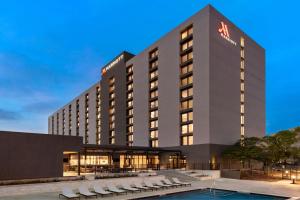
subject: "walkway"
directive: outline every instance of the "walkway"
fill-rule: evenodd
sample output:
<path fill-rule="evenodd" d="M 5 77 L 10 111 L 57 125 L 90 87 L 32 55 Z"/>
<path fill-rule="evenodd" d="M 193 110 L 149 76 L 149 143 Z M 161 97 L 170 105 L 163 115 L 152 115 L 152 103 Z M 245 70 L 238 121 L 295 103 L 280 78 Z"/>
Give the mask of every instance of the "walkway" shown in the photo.
<path fill-rule="evenodd" d="M 66 185 L 76 189 L 80 184 L 85 183 L 90 185 L 96 182 L 94 181 L 75 181 L 73 182 L 52 183 L 38 184 L 27 185 L 17 186 L 0 186 L 0 200 L 53 200 L 58 199 L 58 194 L 60 190 L 61 186 Z M 300 185 L 296 185 L 290 184 L 290 181 L 269 182 L 259 181 L 238 180 L 230 179 L 225 179 L 221 178 L 216 180 L 215 181 L 214 187 L 220 189 L 234 190 L 236 191 L 257 193 L 264 194 L 268 194 L 280 196 L 295 197 L 300 197 Z M 120 200 L 140 198 L 143 197 L 157 195 L 163 195 L 168 193 L 172 193 L 191 190 L 199 189 L 208 188 L 213 184 L 213 180 L 206 180 L 204 181 L 197 181 L 193 182 L 191 187 L 182 187 L 178 188 L 161 190 L 152 192 L 146 192 L 123 195 L 116 196 L 103 198 L 103 199 L 112 200 L 120 199 Z M 119 182 L 124 180 L 129 181 L 130 178 L 113 180 Z M 106 181 L 112 181 L 111 179 Z"/>

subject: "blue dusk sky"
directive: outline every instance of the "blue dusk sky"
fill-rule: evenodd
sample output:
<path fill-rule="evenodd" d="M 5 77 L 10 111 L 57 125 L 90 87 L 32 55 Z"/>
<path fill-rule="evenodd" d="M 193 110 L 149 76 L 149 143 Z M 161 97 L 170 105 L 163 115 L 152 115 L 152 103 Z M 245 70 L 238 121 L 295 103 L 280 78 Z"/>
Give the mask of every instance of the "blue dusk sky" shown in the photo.
<path fill-rule="evenodd" d="M 30 1 L 9 0 L 1 2 L 0 9 L 0 130 L 23 131 L 29 131 L 47 133 L 47 118 L 54 111 L 68 102 L 100 79 L 100 68 L 123 50 L 137 54 L 179 24 L 205 6 L 210 3 L 250 36 L 266 49 L 266 99 L 267 133 L 271 133 L 300 125 L 300 81 L 299 54 L 300 38 L 299 13 L 300 1 L 295 1 L 227 0 L 208 1 L 200 0 L 105 0 Z"/>

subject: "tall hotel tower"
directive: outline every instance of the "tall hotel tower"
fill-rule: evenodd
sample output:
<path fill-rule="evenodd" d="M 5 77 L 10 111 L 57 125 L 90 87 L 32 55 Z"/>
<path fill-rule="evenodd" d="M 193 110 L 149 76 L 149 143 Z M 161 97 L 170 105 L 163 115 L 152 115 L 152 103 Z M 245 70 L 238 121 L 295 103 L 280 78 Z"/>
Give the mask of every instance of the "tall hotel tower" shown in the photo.
<path fill-rule="evenodd" d="M 226 146 L 231 145 L 241 139 L 254 136 L 259 137 L 264 136 L 265 130 L 265 50 L 214 8 L 208 5 L 141 52 L 137 56 L 127 52 L 123 52 L 102 68 L 100 81 L 49 117 L 49 134 L 70 135 L 83 136 L 85 144 L 92 144 L 97 145 L 99 149 L 112 147 L 120 149 L 128 149 L 138 147 L 150 151 L 157 149 L 162 150 L 179 150 L 182 154 L 180 158 L 188 163 L 205 162 L 214 162 Z"/>

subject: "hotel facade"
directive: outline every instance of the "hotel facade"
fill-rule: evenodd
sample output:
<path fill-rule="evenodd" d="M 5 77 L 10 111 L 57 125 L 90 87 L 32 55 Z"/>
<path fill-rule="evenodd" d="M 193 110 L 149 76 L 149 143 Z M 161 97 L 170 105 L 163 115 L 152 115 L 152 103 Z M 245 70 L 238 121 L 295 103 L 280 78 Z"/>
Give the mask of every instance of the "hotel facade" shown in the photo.
<path fill-rule="evenodd" d="M 136 55 L 124 51 L 102 68 L 100 81 L 54 113 L 49 118 L 49 134 L 55 135 L 76 136 L 83 136 L 83 145 L 85 156 L 80 157 L 81 161 L 93 165 L 113 165 L 122 168 L 128 167 L 145 168 L 155 165 L 173 167 L 190 166 L 201 163 L 208 163 L 212 164 L 219 162 L 221 153 L 226 147 L 245 137 L 262 137 L 265 133 L 265 50 L 214 8 L 208 5 L 141 52 Z M 65 162 L 71 166 L 76 164 L 79 157 L 70 153 L 65 155 Z"/>

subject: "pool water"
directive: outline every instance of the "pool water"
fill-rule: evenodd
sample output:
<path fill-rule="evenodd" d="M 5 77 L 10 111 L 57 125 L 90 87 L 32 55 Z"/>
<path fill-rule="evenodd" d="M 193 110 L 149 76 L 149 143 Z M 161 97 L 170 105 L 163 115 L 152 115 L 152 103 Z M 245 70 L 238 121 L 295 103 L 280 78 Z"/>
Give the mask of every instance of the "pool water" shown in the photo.
<path fill-rule="evenodd" d="M 278 197 L 265 195 L 253 194 L 237 193 L 239 192 L 220 190 L 211 190 L 207 189 L 205 190 L 200 190 L 175 194 L 152 198 L 150 199 L 167 200 L 215 200 L 219 200 L 223 199 L 232 200 L 281 200 L 286 199 L 288 198 L 282 197 Z"/>

